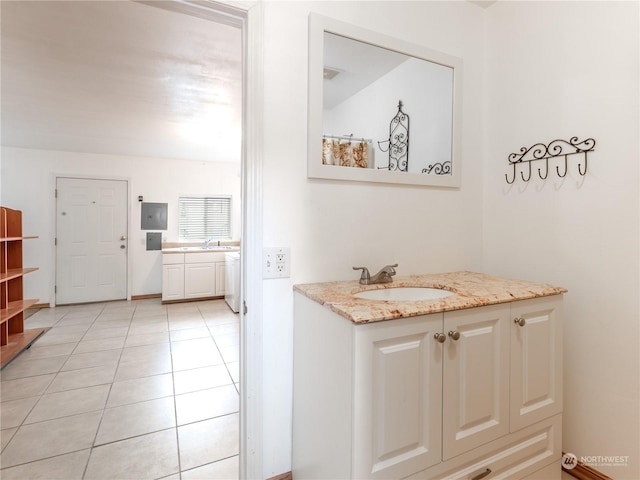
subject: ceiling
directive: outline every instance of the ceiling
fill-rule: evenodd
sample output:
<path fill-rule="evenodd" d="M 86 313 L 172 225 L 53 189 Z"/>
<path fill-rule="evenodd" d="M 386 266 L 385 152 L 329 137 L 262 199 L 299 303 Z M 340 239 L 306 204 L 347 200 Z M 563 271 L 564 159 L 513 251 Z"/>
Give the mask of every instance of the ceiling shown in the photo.
<path fill-rule="evenodd" d="M 331 70 L 335 75 L 331 78 L 325 78 L 323 82 L 323 107 L 330 109 L 334 107 L 391 71 L 410 57 L 395 51 L 327 32 L 324 32 L 323 63 L 325 70 Z"/>
<path fill-rule="evenodd" d="M 242 38 L 240 27 L 137 2 L 123 1 L 3 1 L 1 5 L 1 93 L 2 145 L 29 148 L 134 156 L 173 158 L 206 161 L 240 161 L 241 144 Z M 168 2 L 152 2 L 158 6 L 169 7 Z"/>

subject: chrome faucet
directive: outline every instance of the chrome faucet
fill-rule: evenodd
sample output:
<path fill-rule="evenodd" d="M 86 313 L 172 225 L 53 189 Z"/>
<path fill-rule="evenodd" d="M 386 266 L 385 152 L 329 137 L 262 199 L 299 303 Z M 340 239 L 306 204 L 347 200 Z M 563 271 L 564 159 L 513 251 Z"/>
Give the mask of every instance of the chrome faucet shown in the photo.
<path fill-rule="evenodd" d="M 206 239 L 204 243 L 203 249 L 207 249 L 209 248 L 212 241 L 213 241 L 213 236 L 212 238 Z M 217 241 L 218 246 L 220 246 L 220 240 Z"/>
<path fill-rule="evenodd" d="M 375 284 L 388 283 L 393 281 L 392 276 L 396 275 L 395 267 L 398 267 L 398 263 L 393 265 L 387 265 L 384 267 L 377 273 L 373 276 L 371 276 L 367 267 L 351 267 L 355 270 L 363 270 L 360 278 L 359 283 L 364 285 Z"/>

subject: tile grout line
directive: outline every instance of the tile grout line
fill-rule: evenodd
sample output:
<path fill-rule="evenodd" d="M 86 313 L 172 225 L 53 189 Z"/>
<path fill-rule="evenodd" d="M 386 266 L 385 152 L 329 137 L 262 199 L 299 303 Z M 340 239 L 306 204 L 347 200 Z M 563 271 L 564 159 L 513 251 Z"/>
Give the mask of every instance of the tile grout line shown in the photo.
<path fill-rule="evenodd" d="M 99 422 L 94 434 L 93 439 L 89 448 L 89 453 L 82 474 L 81 478 L 84 479 L 86 475 L 94 451 L 97 447 L 96 442 L 104 417 L 107 407 L 108 401 L 112 391 L 116 376 L 124 350 L 129 329 L 135 312 L 135 308 L 129 320 L 129 325 L 123 346 L 120 350 L 120 354 L 118 357 L 111 381 L 109 385 L 108 393 L 105 399 L 104 405 L 102 409 Z M 99 317 L 104 311 L 104 307 L 92 324 L 92 327 Z"/>
<path fill-rule="evenodd" d="M 142 433 L 125 438 L 111 441 L 100 445 L 96 445 L 96 441 L 106 412 L 109 399 L 112 395 L 117 372 L 122 364 L 123 356 L 126 346 L 126 342 L 130 335 L 134 320 L 140 304 L 134 303 L 135 307 L 128 317 L 128 324 L 122 347 L 118 348 L 119 352 L 111 381 L 94 385 L 72 388 L 55 392 L 46 393 L 56 379 L 61 374 L 64 367 L 74 355 L 99 352 L 105 350 L 98 350 L 87 352 L 82 352 L 76 353 L 77 349 L 80 344 L 92 330 L 100 320 L 100 317 L 107 315 L 110 313 L 106 305 L 102 304 L 100 310 L 95 316 L 88 327 L 77 342 L 71 353 L 64 355 L 66 359 L 52 376 L 51 378 L 43 388 L 42 393 L 38 395 L 38 399 L 30 410 L 26 414 L 8 442 L 5 446 L 5 450 L 10 445 L 18 431 L 32 412 L 43 399 L 45 395 L 49 395 L 105 385 L 108 385 L 108 390 L 102 408 L 81 413 L 84 414 L 100 412 L 100 418 L 90 447 L 71 451 L 37 459 L 11 466 L 5 468 L 11 468 L 78 452 L 86 450 L 90 450 L 83 469 L 82 478 L 86 476 L 92 456 L 93 450 L 101 446 L 113 444 L 121 441 L 144 436 L 152 433 L 156 433 L 162 431 L 167 431 L 171 428 L 175 430 L 178 465 L 178 476 L 182 477 L 182 460 L 180 452 L 180 447 L 178 431 L 178 419 L 175 369 L 173 351 L 173 342 L 171 339 L 171 332 L 169 319 L 170 315 L 169 309 L 164 309 L 163 314 L 164 320 L 167 324 L 167 340 L 169 344 L 169 350 L 171 365 L 171 369 L 172 395 L 162 395 L 151 400 L 163 398 L 173 397 L 173 407 L 175 419 L 175 426 Z M 233 385 L 238 394 L 238 388 L 229 368 L 229 363 L 223 354 L 217 341 L 211 326 L 207 322 L 207 315 L 198 304 L 197 308 L 199 320 L 203 322 L 207 332 L 207 337 L 212 340 L 228 377 L 229 385 Z M 221 458 L 187 469 L 191 470 L 215 463 L 238 455 L 232 455 L 230 456 Z M 71 311 L 67 311 L 60 318 L 56 318 L 52 326 L 58 325 Z M 139 400 L 123 404 L 112 408 L 146 402 L 147 400 Z M 67 417 L 77 415 L 76 414 L 52 418 L 48 418 L 42 421 L 56 420 Z M 238 413 L 238 411 L 220 415 L 211 418 L 220 418 Z M 36 375 L 28 375 L 25 377 L 17 377 L 16 380 L 22 378 L 29 378 L 48 374 L 39 373 Z M 139 378 L 148 378 L 163 375 L 165 374 L 156 373 L 152 375 L 147 375 Z M 206 367 L 195 366 L 183 370 L 185 371 L 194 370 Z M 186 425 L 192 425 L 208 419 L 202 419 L 195 421 L 184 424 Z M 185 338 L 184 341 L 195 340 L 199 337 Z M 225 382 L 225 385 L 216 385 L 210 388 L 229 386 Z M 132 346 L 131 348 L 147 346 L 145 344 Z M 112 337 L 104 337 L 94 339 L 99 340 L 106 339 Z M 70 371 L 82 370 L 84 368 L 78 368 Z M 235 321 L 221 323 L 226 323 L 233 324 Z M 110 328 L 106 323 L 104 328 Z M 175 317 L 180 318 L 179 312 Z M 156 345 L 154 342 L 148 345 Z M 172 473 L 167 476 L 176 475 Z M 213 312 L 214 317 L 217 312 Z M 176 331 L 182 330 L 178 328 Z"/>
<path fill-rule="evenodd" d="M 178 471 L 177 473 L 180 479 L 182 478 L 181 471 L 182 473 L 182 461 L 180 451 L 180 443 L 178 425 L 178 416 L 176 396 L 175 374 L 173 352 L 173 348 L 171 338 L 171 334 L 169 318 L 169 310 L 167 307 L 166 312 L 166 317 L 168 332 L 169 351 L 171 364 L 172 387 L 173 391 L 173 402 L 175 425 L 174 429 L 175 433 L 178 467 Z"/>

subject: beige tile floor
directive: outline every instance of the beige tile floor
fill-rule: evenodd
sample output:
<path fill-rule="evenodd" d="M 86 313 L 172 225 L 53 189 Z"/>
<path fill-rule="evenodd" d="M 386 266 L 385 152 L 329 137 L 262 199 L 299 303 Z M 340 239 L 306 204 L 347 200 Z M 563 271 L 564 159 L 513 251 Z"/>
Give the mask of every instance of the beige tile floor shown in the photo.
<path fill-rule="evenodd" d="M 3 480 L 18 479 L 165 479 L 169 480 L 238 479 L 239 426 L 239 319 L 222 300 L 163 305 L 158 299 L 41 309 L 26 321 L 27 327 L 52 327 L 41 338 L 0 372 L 0 437 L 1 441 L 0 476 Z"/>

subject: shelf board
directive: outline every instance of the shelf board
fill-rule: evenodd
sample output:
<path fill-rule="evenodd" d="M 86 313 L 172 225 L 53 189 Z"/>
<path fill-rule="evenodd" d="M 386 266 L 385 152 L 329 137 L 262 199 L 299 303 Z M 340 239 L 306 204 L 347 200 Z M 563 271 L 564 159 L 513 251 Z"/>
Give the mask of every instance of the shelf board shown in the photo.
<path fill-rule="evenodd" d="M 38 270 L 38 267 L 29 267 L 25 268 L 10 269 L 5 273 L 0 273 L 0 283 L 8 281 L 14 278 L 18 278 L 31 272 Z"/>
<path fill-rule="evenodd" d="M 3 368 L 19 354 L 31 345 L 35 340 L 50 328 L 38 328 L 36 329 L 30 329 L 20 333 L 9 335 L 7 344 L 2 346 L 0 350 L 0 361 L 1 363 L 0 368 Z"/>
<path fill-rule="evenodd" d="M 0 323 L 4 323 L 25 310 L 30 307 L 36 304 L 38 300 L 36 299 L 25 299 L 23 300 L 13 301 L 8 303 L 7 308 L 3 309 L 0 309 Z"/>
<path fill-rule="evenodd" d="M 40 237 L 36 236 L 12 236 L 10 237 L 0 237 L 0 241 L 4 242 L 15 241 L 32 239 L 36 239 Z"/>

